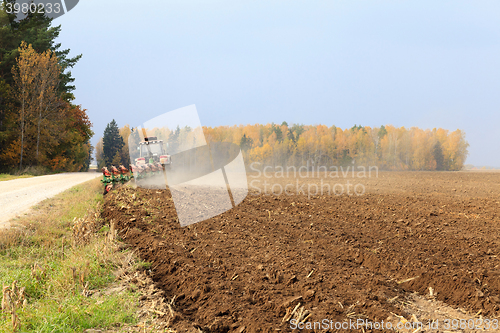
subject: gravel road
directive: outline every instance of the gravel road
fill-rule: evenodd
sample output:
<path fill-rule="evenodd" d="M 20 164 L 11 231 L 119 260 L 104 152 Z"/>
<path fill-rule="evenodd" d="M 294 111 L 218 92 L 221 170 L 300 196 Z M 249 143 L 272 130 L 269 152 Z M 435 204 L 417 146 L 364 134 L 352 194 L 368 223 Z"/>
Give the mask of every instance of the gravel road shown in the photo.
<path fill-rule="evenodd" d="M 76 172 L 74 173 L 66 173 L 28 178 L 24 178 L 7 181 L 0 181 L 0 228 L 7 226 L 9 220 L 27 211 L 33 206 L 40 202 L 74 186 L 83 182 L 99 177 L 101 174 L 97 172 Z"/>

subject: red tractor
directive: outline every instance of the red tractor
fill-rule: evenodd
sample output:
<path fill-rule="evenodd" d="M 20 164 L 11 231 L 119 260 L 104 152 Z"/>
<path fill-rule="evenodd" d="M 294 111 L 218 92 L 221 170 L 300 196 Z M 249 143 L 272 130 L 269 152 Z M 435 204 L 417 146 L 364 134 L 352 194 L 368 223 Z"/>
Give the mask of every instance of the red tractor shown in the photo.
<path fill-rule="evenodd" d="M 139 147 L 140 157 L 136 158 L 135 161 L 137 166 L 146 164 L 155 165 L 159 163 L 164 167 L 170 167 L 171 163 L 171 156 L 167 153 L 165 149 L 163 140 L 158 140 L 157 137 L 146 137 L 143 141 L 139 143 Z"/>
<path fill-rule="evenodd" d="M 130 164 L 130 170 L 121 165 L 119 167 L 111 166 L 109 170 L 105 167 L 102 168 L 103 178 L 102 183 L 105 184 L 105 193 L 108 193 L 113 187 L 114 183 L 124 183 L 135 177 L 137 180 L 157 175 L 162 175 L 165 168 L 170 168 L 171 162 L 171 156 L 166 153 L 164 146 L 163 140 L 158 140 L 157 137 L 145 137 L 144 141 L 139 143 L 139 157 L 135 159 L 135 164 Z"/>

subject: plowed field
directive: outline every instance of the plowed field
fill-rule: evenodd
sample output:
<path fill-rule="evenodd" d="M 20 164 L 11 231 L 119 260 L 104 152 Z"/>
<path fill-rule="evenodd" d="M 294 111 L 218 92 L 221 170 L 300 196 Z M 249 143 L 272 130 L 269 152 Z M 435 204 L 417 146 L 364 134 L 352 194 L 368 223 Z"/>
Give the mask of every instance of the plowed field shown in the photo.
<path fill-rule="evenodd" d="M 395 324 L 403 317 L 409 320 L 411 314 L 405 304 L 414 293 L 435 302 L 459 309 L 475 318 L 492 319 L 500 317 L 500 173 L 459 172 L 427 173 L 381 173 L 376 177 L 356 181 L 364 185 L 365 193 L 361 195 L 310 194 L 298 193 L 278 195 L 255 190 L 266 179 L 253 176 L 248 180 L 257 180 L 247 198 L 237 207 L 221 215 L 187 227 L 180 227 L 170 192 L 164 190 L 121 187 L 106 196 L 103 216 L 116 224 L 121 238 L 135 248 L 143 259 L 152 263 L 152 275 L 158 285 L 173 302 L 177 315 L 172 324 L 177 331 L 232 332 L 292 332 L 292 323 L 339 322 L 363 320 L 374 322 L 390 321 Z M 343 329 L 317 327 L 307 332 L 372 331 L 369 326 Z M 296 183 L 294 178 L 278 178 L 273 183 Z M 318 183 L 318 178 L 310 177 L 299 182 L 309 184 Z M 328 179 L 332 184 L 346 181 Z"/>

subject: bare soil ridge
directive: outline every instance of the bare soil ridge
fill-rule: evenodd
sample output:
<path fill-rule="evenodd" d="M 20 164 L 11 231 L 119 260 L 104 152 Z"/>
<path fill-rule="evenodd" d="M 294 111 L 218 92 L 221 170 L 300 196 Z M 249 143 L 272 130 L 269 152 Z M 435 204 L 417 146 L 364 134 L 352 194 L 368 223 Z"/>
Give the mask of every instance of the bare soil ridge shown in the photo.
<path fill-rule="evenodd" d="M 427 296 L 431 286 L 434 298 L 447 304 L 489 318 L 498 318 L 500 314 L 500 288 L 499 193 L 500 174 L 440 173 L 383 173 L 380 177 L 366 181 L 367 193 L 361 196 L 315 196 L 309 200 L 304 195 L 278 196 L 251 193 L 237 208 L 211 219 L 182 229 L 177 221 L 174 206 L 167 190 L 123 188 L 109 194 L 105 201 L 103 216 L 109 221 L 113 220 L 122 238 L 137 249 L 143 259 L 152 263 L 153 279 L 169 298 L 175 297 L 175 308 L 178 314 L 171 327 L 181 330 L 193 323 L 206 332 L 248 332 L 291 331 L 288 319 L 296 319 L 308 321 L 362 319 L 377 321 L 386 320 L 395 314 L 411 317 L 394 299 L 405 299 L 414 292 Z"/>

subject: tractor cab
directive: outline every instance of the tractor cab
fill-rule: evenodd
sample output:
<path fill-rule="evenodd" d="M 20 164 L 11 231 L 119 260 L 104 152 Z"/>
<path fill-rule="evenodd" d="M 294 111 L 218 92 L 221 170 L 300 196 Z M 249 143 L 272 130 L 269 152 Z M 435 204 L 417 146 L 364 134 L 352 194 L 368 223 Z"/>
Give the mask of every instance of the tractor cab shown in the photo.
<path fill-rule="evenodd" d="M 140 157 L 135 159 L 137 165 L 145 164 L 149 164 L 160 163 L 163 165 L 171 165 L 171 157 L 167 153 L 165 149 L 163 140 L 158 140 L 157 137 L 145 137 L 144 141 L 139 143 L 139 149 Z"/>

